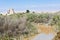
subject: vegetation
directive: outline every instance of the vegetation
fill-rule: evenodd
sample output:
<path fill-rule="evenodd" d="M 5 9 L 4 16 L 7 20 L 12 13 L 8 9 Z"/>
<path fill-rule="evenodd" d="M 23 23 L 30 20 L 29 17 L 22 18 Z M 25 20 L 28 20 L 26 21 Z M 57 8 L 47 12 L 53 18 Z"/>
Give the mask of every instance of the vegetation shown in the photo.
<path fill-rule="evenodd" d="M 54 38 L 53 40 L 60 40 L 60 32 L 57 32 L 57 34 Z"/>
<path fill-rule="evenodd" d="M 26 9 L 26 13 L 29 13 L 31 11 L 27 10 Z"/>
<path fill-rule="evenodd" d="M 21 37 L 23 34 L 23 38 L 25 35 L 27 37 L 32 35 L 30 34 L 37 34 L 38 32 L 37 27 L 36 29 L 35 22 L 36 24 L 41 23 L 48 24 L 52 26 L 53 25 L 57 25 L 55 26 L 59 28 L 55 29 L 60 31 L 60 14 L 58 15 L 46 13 L 36 14 L 38 13 L 28 13 L 31 11 L 27 10 L 26 9 L 26 13 L 19 13 L 8 15 L 0 15 L 0 40 L 15 40 L 10 38 L 14 38 L 18 39 L 15 37 Z"/>

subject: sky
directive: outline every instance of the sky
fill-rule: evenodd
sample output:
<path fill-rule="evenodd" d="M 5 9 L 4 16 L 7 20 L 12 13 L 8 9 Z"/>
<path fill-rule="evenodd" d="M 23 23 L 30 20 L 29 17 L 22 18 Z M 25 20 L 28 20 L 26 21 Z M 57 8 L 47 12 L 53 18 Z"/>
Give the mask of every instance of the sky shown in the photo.
<path fill-rule="evenodd" d="M 26 9 L 33 11 L 60 11 L 60 0 L 0 0 L 0 12 L 3 11 L 3 12 L 8 10 L 9 9 L 13 8 L 15 11 L 19 11 L 28 10 Z"/>

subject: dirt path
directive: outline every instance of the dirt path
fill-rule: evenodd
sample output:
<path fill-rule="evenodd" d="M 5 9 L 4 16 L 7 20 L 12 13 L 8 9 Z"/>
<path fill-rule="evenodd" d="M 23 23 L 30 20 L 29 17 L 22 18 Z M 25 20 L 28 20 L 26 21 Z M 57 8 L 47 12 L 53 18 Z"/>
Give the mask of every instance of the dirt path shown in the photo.
<path fill-rule="evenodd" d="M 38 24 L 37 27 L 39 34 L 36 35 L 32 37 L 31 35 L 31 38 L 25 39 L 28 40 L 51 40 L 55 37 L 56 33 L 55 33 L 53 28 L 52 27 L 52 26 L 41 24 L 43 25 Z"/>
<path fill-rule="evenodd" d="M 42 33 L 38 34 L 34 39 L 31 40 L 52 40 L 55 36 L 55 34 L 51 33 L 49 34 Z"/>
<path fill-rule="evenodd" d="M 41 33 L 36 36 L 34 36 L 36 37 L 31 40 L 51 40 L 55 37 L 56 33 L 55 33 L 53 28 L 51 27 L 53 26 L 43 25 L 38 24 L 38 32 Z"/>

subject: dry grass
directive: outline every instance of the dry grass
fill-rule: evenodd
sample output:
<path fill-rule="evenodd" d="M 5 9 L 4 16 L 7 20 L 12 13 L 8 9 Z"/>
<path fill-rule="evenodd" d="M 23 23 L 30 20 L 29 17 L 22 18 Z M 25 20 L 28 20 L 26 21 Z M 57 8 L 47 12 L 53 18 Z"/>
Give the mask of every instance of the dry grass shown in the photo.
<path fill-rule="evenodd" d="M 50 33 L 54 33 L 54 29 L 53 26 L 41 24 L 38 24 L 38 29 L 39 33 L 44 33 L 49 34 Z"/>

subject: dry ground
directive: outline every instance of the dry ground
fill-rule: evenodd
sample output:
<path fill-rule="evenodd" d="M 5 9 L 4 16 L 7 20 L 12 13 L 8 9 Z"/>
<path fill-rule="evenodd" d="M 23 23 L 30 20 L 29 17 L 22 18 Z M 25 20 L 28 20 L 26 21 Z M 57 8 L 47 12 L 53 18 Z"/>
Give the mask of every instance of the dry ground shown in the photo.
<path fill-rule="evenodd" d="M 34 38 L 36 36 L 41 33 L 43 33 L 47 34 L 52 33 L 57 34 L 55 32 L 55 28 L 54 30 L 53 26 L 42 24 L 36 24 L 36 26 L 38 30 L 38 34 L 36 35 L 33 34 L 31 37 L 25 38 L 23 39 L 26 40 L 30 40 Z"/>

